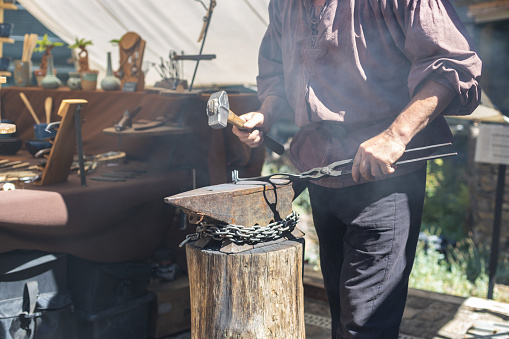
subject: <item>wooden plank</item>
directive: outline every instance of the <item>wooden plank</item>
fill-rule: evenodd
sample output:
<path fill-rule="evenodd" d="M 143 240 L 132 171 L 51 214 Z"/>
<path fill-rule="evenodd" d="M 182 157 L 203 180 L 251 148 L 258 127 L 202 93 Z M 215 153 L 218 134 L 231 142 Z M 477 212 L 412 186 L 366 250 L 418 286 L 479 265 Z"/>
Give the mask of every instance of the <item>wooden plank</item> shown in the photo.
<path fill-rule="evenodd" d="M 495 21 L 504 20 L 509 18 L 509 1 L 492 1 L 488 2 L 473 4 L 468 7 L 468 15 L 474 17 L 474 21 L 477 23 L 491 22 Z"/>
<path fill-rule="evenodd" d="M 81 105 L 80 115 L 80 119 L 84 118 L 87 101 L 82 99 L 67 99 L 62 101 L 58 113 L 62 118 L 59 128 L 46 165 L 42 175 L 41 181 L 37 182 L 38 185 L 49 185 L 67 181 L 76 147 L 76 131 L 74 115 L 77 105 Z"/>
<path fill-rule="evenodd" d="M 0 43 L 11 43 L 11 44 L 15 43 L 15 40 L 11 38 L 1 37 L 0 38 Z"/>
<path fill-rule="evenodd" d="M 18 8 L 15 4 L 11 3 L 5 3 L 1 2 L 0 4 L 0 8 L 2 9 L 13 10 L 17 10 Z"/>

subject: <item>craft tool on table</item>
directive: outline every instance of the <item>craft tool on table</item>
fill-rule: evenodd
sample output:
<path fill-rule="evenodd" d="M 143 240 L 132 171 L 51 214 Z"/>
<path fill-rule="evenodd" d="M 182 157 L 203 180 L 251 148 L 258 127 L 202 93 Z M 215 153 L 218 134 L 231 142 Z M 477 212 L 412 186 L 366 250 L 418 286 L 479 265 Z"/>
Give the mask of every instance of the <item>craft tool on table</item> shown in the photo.
<path fill-rule="evenodd" d="M 47 97 L 45 100 L 45 107 L 46 123 L 49 124 L 51 120 L 52 102 L 52 97 Z"/>
<path fill-rule="evenodd" d="M 28 62 L 30 61 L 38 39 L 38 35 L 33 33 L 29 34 L 25 34 L 24 38 L 24 42 L 21 61 L 24 62 Z"/>
<path fill-rule="evenodd" d="M 19 94 L 25 105 L 28 110 L 37 124 L 39 124 L 41 123 L 34 110 L 28 99 L 24 93 L 22 92 L 19 93 Z"/>

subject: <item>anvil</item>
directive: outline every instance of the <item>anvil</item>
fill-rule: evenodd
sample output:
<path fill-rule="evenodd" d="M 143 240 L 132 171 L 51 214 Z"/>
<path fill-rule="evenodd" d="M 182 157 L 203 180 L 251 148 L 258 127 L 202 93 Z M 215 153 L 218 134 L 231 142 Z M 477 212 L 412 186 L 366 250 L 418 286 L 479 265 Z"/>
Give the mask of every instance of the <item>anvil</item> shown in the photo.
<path fill-rule="evenodd" d="M 200 188 L 164 198 L 166 202 L 183 210 L 186 214 L 195 215 L 229 224 L 250 227 L 257 225 L 265 226 L 273 222 L 285 219 L 292 211 L 292 201 L 294 197 L 294 191 L 291 183 L 285 180 L 273 180 L 273 183 L 258 181 L 243 181 L 236 184 L 227 183 Z"/>

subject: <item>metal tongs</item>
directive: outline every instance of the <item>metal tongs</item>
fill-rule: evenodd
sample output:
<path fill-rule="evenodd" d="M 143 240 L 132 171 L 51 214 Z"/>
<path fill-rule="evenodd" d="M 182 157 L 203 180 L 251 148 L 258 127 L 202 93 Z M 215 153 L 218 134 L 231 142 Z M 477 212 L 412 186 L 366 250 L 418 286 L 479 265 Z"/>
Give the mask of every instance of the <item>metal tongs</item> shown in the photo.
<path fill-rule="evenodd" d="M 326 177 L 339 177 L 353 173 L 352 172 L 351 166 L 344 168 L 345 166 L 353 164 L 353 159 L 345 159 L 347 160 L 338 161 L 324 167 L 316 168 L 298 174 L 278 173 L 272 174 L 267 176 L 263 176 L 251 178 L 239 178 L 237 170 L 232 171 L 232 182 L 236 183 L 240 181 L 254 181 L 258 180 L 271 182 L 272 179 L 280 179 L 292 181 L 307 180 L 317 180 Z M 457 155 L 457 152 L 453 152 L 449 153 L 434 154 L 427 156 L 407 159 L 395 162 L 392 166 L 407 164 L 415 162 L 431 160 L 451 156 Z M 451 142 L 447 143 L 437 144 L 414 148 L 405 150 L 405 153 L 434 149 L 447 146 L 452 146 Z"/>

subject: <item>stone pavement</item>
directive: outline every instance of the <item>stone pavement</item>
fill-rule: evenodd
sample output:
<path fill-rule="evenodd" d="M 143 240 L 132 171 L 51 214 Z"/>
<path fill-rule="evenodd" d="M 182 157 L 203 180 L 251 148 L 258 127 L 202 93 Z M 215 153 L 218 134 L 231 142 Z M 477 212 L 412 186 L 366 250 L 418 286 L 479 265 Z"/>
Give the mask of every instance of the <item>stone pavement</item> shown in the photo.
<path fill-rule="evenodd" d="M 509 339 L 509 304 L 474 297 L 466 298 L 419 290 L 410 289 L 400 331 L 400 339 L 455 339 L 480 338 Z M 323 285 L 320 272 L 316 272 L 310 267 L 305 267 L 304 281 L 306 298 L 305 299 L 306 339 L 330 339 L 330 316 L 323 292 Z"/>
<path fill-rule="evenodd" d="M 410 289 L 400 331 L 400 339 L 488 339 L 509 339 L 509 304 L 474 297 L 466 298 L 420 290 Z M 306 339 L 330 339 L 331 323 L 329 310 L 324 291 L 321 273 L 313 270 L 312 266 L 305 266 L 304 276 Z M 165 338 L 168 339 L 191 339 L 190 331 Z"/>

